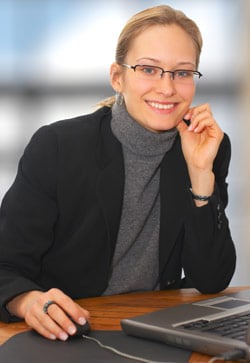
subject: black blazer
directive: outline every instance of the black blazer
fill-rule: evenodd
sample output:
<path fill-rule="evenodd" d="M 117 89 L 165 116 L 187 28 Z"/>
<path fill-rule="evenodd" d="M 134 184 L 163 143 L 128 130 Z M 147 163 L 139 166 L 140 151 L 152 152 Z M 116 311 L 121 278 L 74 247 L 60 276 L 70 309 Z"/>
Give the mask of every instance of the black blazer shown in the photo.
<path fill-rule="evenodd" d="M 18 294 L 34 289 L 45 290 L 56 286 L 75 299 L 101 295 L 108 285 L 111 263 L 119 227 L 122 206 L 124 182 L 124 164 L 121 144 L 112 133 L 110 125 L 111 117 L 111 110 L 105 107 L 92 114 L 58 122 L 41 128 L 35 134 L 26 148 L 20 161 L 15 181 L 4 197 L 0 213 L 0 316 L 2 320 L 11 319 L 4 306 L 6 302 Z M 228 171 L 230 156 L 230 142 L 225 134 L 214 164 L 216 187 L 214 194 L 206 206 L 199 208 L 195 207 L 189 191 L 190 182 L 178 135 L 171 150 L 166 153 L 161 165 L 160 187 L 161 209 L 159 253 L 159 281 L 161 289 L 191 286 L 204 293 L 220 291 L 228 285 L 233 274 L 235 266 L 235 251 L 224 210 L 227 203 L 227 185 L 225 181 Z M 185 283 L 181 278 L 182 267 L 186 276 Z"/>

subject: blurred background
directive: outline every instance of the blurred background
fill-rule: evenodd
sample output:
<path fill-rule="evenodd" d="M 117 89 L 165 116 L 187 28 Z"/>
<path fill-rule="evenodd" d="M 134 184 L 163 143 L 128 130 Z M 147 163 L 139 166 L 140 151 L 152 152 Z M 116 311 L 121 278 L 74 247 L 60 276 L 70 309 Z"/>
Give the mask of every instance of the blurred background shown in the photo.
<path fill-rule="evenodd" d="M 175 0 L 171 1 L 135 0 L 94 0 L 87 2 L 82 0 L 0 0 L 0 202 L 15 177 L 18 161 L 25 146 L 34 132 L 41 126 L 58 120 L 94 111 L 97 103 L 113 93 L 109 83 L 109 66 L 113 62 L 117 38 L 123 26 L 130 16 L 144 8 L 162 4 L 167 4 L 183 11 L 197 22 L 203 35 L 204 45 L 199 69 L 204 75 L 197 88 L 197 94 L 194 104 L 206 102 L 210 103 L 215 117 L 223 129 L 230 137 L 232 145 L 232 159 L 228 178 L 229 188 L 229 202 L 227 214 L 230 221 L 231 231 L 236 246 L 238 258 L 236 272 L 231 285 L 250 285 L 250 190 L 249 186 L 250 142 L 248 136 L 250 132 L 250 79 L 249 72 L 250 52 L 249 48 L 250 38 L 250 2 L 246 0 Z"/>

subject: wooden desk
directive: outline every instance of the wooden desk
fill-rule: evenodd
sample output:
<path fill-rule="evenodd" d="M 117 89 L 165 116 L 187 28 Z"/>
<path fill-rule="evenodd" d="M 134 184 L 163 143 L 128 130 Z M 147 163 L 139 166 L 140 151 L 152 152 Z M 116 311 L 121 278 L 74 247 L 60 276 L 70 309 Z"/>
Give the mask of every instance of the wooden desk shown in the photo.
<path fill-rule="evenodd" d="M 226 292 L 235 292 L 250 288 L 248 287 L 231 287 L 221 293 L 214 295 L 203 295 L 194 289 L 189 289 L 162 291 L 146 292 L 93 298 L 82 299 L 77 301 L 80 305 L 89 310 L 91 317 L 90 323 L 93 330 L 121 330 L 120 323 L 120 319 L 130 317 L 183 303 L 192 302 L 216 296 L 222 295 Z M 7 340 L 7 339 L 16 334 L 28 330 L 28 326 L 23 322 L 7 324 L 0 322 L 0 345 Z M 190 363 L 199 363 L 206 362 L 212 357 L 197 353 L 193 353 L 190 360 Z"/>

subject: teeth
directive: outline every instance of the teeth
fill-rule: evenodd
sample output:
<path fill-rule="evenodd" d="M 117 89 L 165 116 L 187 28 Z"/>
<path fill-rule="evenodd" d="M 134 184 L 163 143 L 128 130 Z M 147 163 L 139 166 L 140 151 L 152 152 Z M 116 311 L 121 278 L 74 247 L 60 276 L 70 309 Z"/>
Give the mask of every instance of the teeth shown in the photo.
<path fill-rule="evenodd" d="M 172 104 L 162 104 L 154 102 L 150 102 L 149 104 L 153 107 L 160 109 L 170 109 L 174 107 L 174 105 Z"/>

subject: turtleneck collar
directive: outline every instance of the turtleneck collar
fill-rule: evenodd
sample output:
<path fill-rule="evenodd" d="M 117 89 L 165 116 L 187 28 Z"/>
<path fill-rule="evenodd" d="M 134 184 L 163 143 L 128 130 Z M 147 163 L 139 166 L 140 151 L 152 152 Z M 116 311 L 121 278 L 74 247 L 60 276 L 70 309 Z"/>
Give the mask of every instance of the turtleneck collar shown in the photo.
<path fill-rule="evenodd" d="M 112 115 L 111 126 L 112 130 L 116 136 L 123 146 L 127 147 L 130 151 L 138 155 L 151 156 L 155 156 L 163 154 L 170 150 L 172 146 L 177 133 L 177 129 L 176 128 L 160 133 L 155 133 L 145 128 L 132 118 L 127 111 L 124 105 L 119 105 L 115 103 L 112 108 Z"/>

